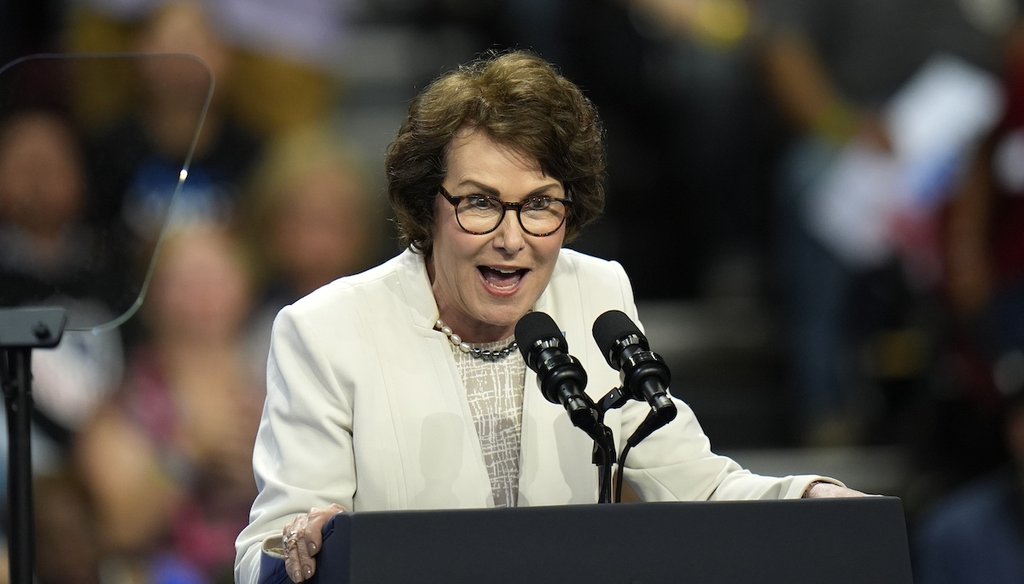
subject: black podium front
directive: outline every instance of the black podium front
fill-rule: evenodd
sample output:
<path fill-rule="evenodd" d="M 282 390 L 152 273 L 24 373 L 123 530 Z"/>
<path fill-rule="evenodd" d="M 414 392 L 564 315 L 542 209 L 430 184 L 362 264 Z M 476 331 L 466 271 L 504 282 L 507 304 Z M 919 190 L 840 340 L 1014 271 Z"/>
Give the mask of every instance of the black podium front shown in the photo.
<path fill-rule="evenodd" d="M 904 514 L 900 500 L 889 496 L 851 499 L 590 505 L 480 510 L 365 512 L 337 515 L 328 527 L 314 582 L 326 584 L 495 583 L 565 584 L 748 583 L 911 584 L 912 580 Z"/>

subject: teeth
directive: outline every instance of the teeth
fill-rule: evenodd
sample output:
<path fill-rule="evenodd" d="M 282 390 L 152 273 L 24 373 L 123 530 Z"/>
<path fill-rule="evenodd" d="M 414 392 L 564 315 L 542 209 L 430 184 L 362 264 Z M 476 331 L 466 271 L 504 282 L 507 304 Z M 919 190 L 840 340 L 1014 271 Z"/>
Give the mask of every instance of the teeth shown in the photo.
<path fill-rule="evenodd" d="M 519 270 L 511 269 L 491 268 L 494 270 L 500 273 L 508 275 L 509 274 L 513 274 L 517 272 Z"/>

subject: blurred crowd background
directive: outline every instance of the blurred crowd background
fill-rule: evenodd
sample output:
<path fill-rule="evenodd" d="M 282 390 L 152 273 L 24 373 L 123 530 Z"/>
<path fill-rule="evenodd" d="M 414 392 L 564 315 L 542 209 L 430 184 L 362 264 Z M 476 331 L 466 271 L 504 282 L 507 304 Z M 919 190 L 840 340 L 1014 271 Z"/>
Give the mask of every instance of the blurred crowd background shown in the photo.
<path fill-rule="evenodd" d="M 572 247 L 622 263 L 631 277 L 648 337 L 673 368 L 673 393 L 692 405 L 716 449 L 763 473 L 826 472 L 860 489 L 903 497 L 917 582 L 1010 582 L 1024 574 L 1024 31 L 1024 2 L 1009 0 L 41 0 L 0 5 L 0 140 L 0 306 L 47 303 L 72 306 L 72 327 L 58 349 L 33 352 L 37 574 L 39 583 L 211 583 L 232 581 L 233 544 L 254 493 L 249 457 L 262 404 L 268 333 L 276 310 L 336 277 L 361 270 L 399 252 L 384 197 L 383 156 L 412 96 L 439 73 L 491 49 L 527 48 L 552 61 L 596 103 L 606 124 L 609 160 L 607 214 Z"/>

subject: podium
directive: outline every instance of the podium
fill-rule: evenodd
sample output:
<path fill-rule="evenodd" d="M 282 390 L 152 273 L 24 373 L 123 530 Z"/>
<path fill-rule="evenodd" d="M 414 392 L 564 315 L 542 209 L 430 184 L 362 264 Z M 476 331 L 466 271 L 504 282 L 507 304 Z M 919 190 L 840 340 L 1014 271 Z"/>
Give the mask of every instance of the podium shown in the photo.
<path fill-rule="evenodd" d="M 618 504 L 499 509 L 381 512 L 362 512 L 337 515 L 327 527 L 313 582 L 324 584 L 493 583 L 566 584 L 759 583 L 828 582 L 832 584 L 912 584 L 906 525 L 901 500 L 890 496 L 849 499 Z"/>

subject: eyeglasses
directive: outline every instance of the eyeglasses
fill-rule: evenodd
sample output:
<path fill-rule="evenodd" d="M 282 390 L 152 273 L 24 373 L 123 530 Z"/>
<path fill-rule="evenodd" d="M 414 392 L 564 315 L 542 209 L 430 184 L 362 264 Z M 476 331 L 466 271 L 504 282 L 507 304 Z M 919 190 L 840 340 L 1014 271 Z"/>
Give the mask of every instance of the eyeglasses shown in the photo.
<path fill-rule="evenodd" d="M 566 220 L 572 200 L 570 195 L 563 199 L 542 195 L 531 196 L 519 202 L 505 202 L 491 195 L 477 194 L 462 196 L 452 196 L 442 185 L 438 190 L 455 208 L 457 222 L 464 231 L 477 235 L 490 233 L 497 229 L 503 220 L 507 210 L 512 209 L 516 211 L 519 223 L 523 230 L 530 235 L 541 237 L 550 235 L 559 229 Z"/>

